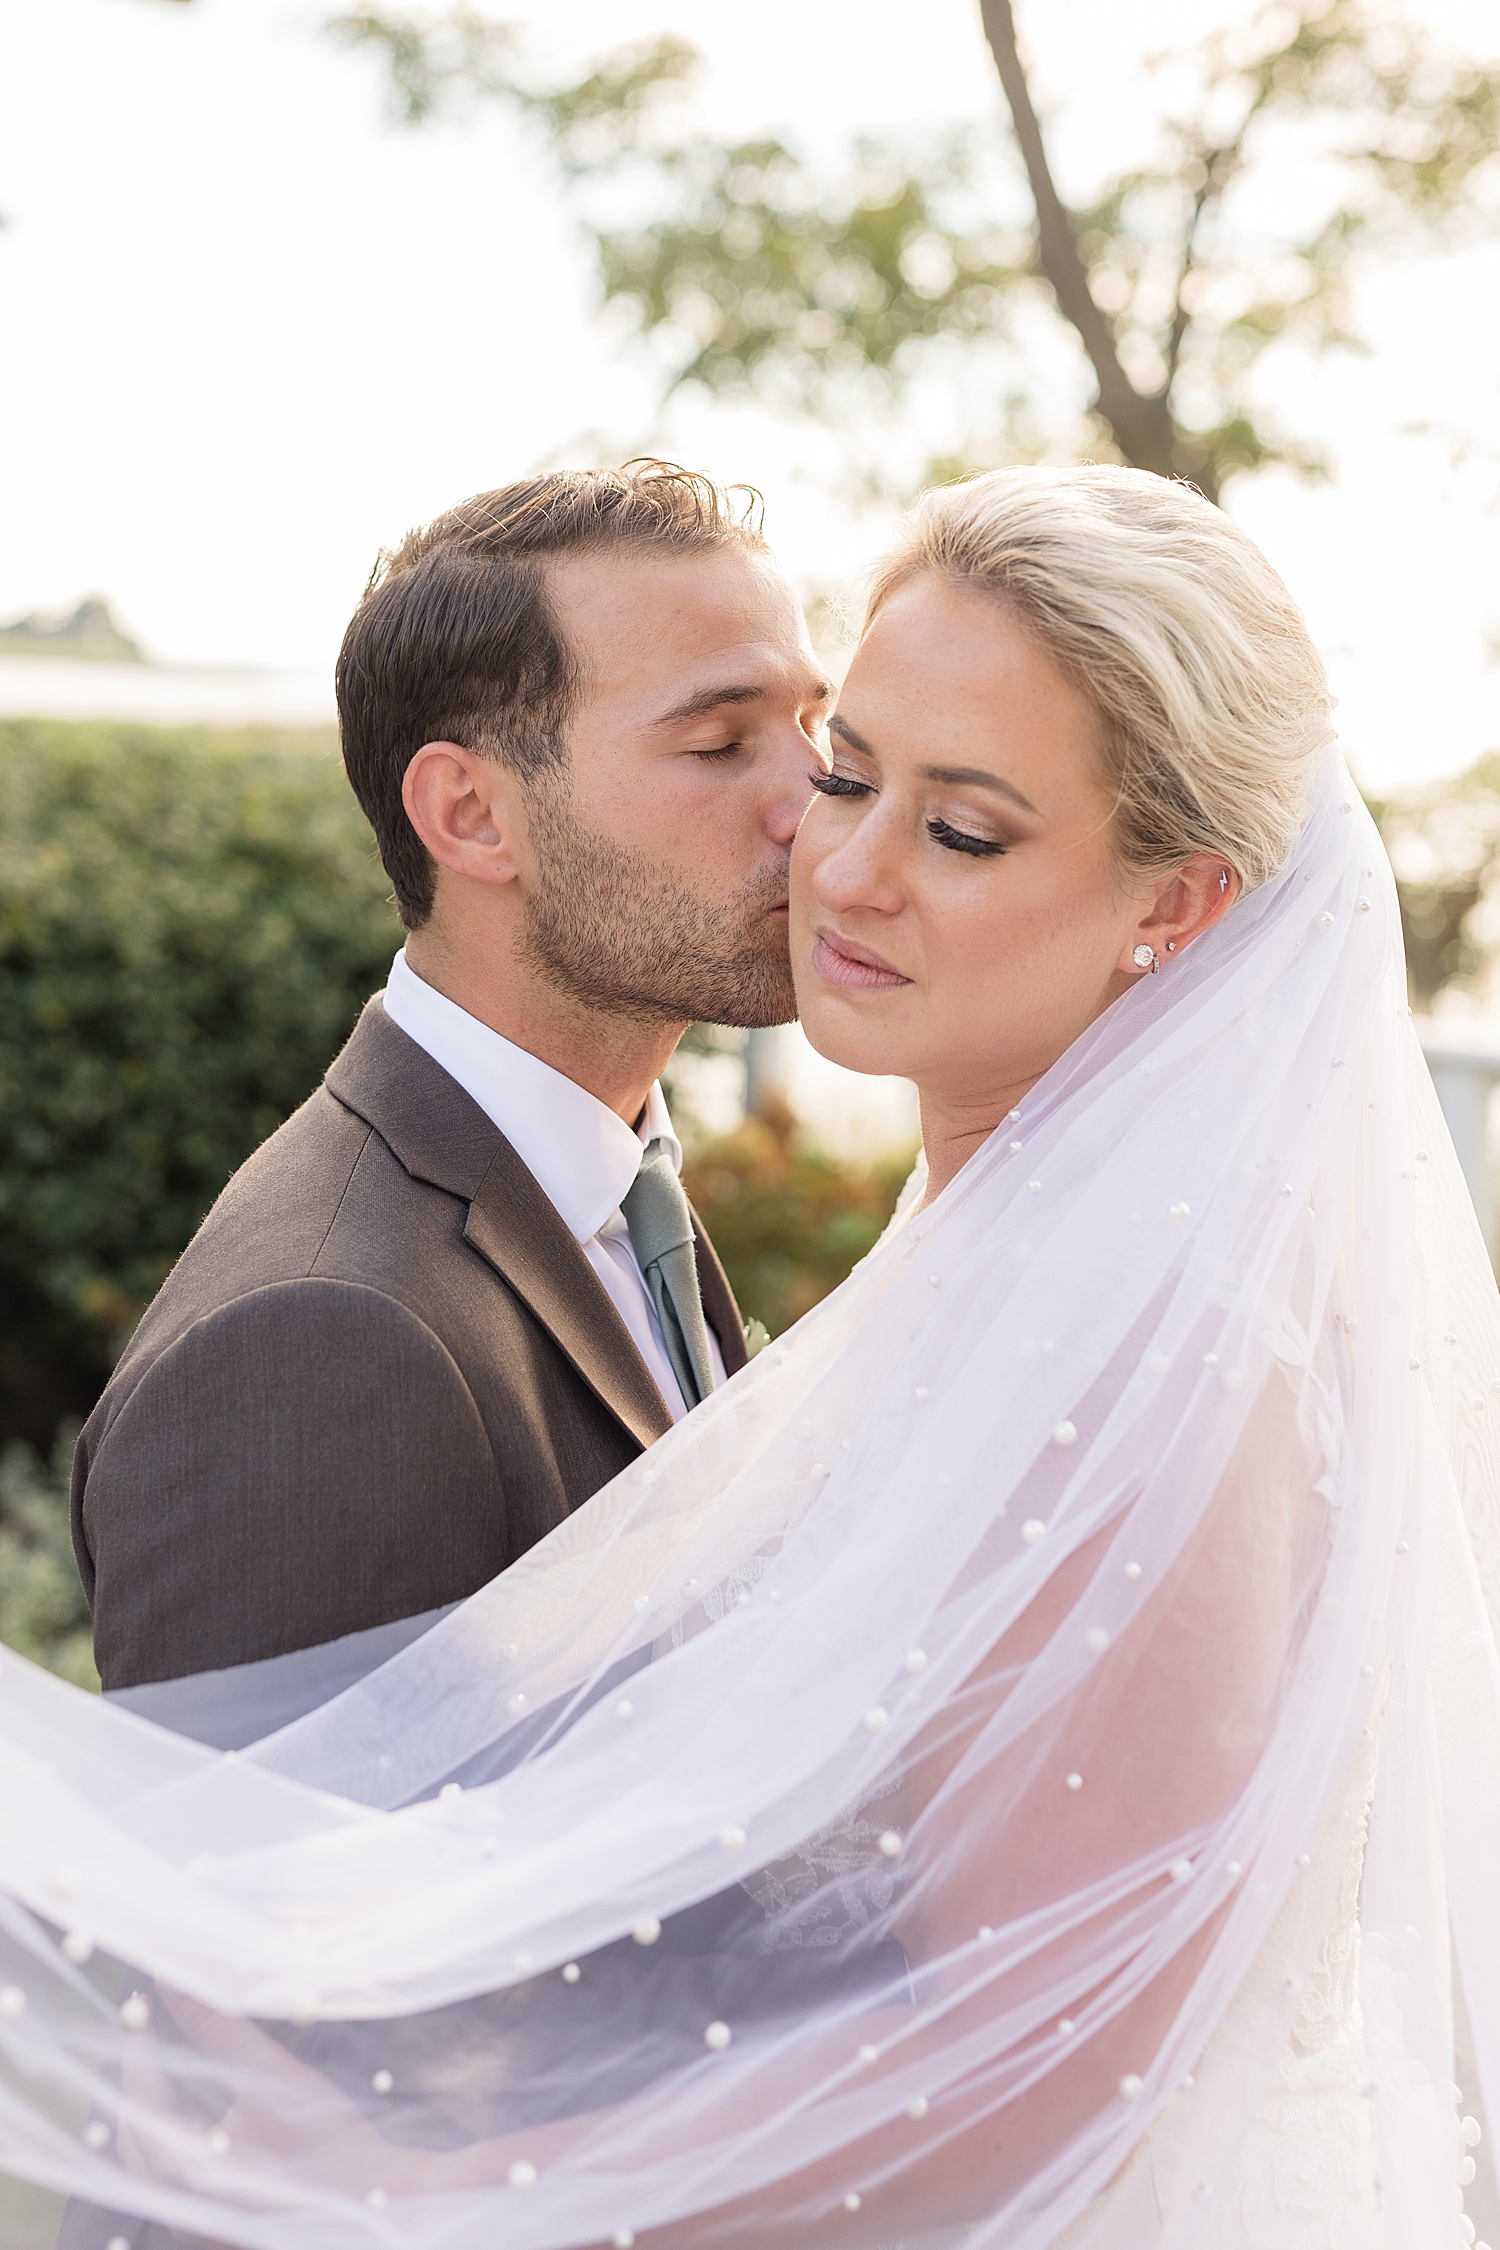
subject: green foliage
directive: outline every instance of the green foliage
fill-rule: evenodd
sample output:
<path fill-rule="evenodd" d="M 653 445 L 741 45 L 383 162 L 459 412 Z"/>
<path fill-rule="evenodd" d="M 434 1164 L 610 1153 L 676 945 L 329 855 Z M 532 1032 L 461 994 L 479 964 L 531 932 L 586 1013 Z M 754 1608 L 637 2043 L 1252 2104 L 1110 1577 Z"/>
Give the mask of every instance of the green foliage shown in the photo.
<path fill-rule="evenodd" d="M 1354 345 L 1349 289 L 1355 257 L 1371 249 L 1448 239 L 1484 224 L 1500 134 L 1500 70 L 1443 50 L 1427 31 L 1354 0 L 1264 7 L 1241 27 L 1167 60 L 1166 118 L 1153 159 L 1108 181 L 1090 208 L 1070 213 L 1059 204 L 1030 102 L 1009 0 L 983 0 L 982 12 L 1027 157 L 1024 169 L 999 130 L 957 130 L 924 143 L 863 144 L 841 162 L 770 136 L 727 145 L 702 135 L 674 103 L 695 59 L 678 41 L 619 50 L 573 85 L 536 84 L 513 31 L 467 11 L 426 22 L 369 12 L 336 20 L 338 35 L 385 48 L 408 120 L 429 118 L 451 94 L 505 98 L 543 126 L 597 250 L 602 287 L 658 349 L 668 389 L 693 380 L 834 422 L 856 446 L 861 419 L 945 391 L 945 459 L 928 461 L 928 476 L 1061 447 L 1193 476 L 1213 496 L 1228 477 L 1281 463 L 1311 478 L 1326 472 L 1320 453 L 1280 428 L 1254 395 L 1255 363 L 1275 340 Z M 1072 340 L 1084 399 L 1090 368 L 1098 390 L 1086 413 L 1062 407 L 1048 324 Z M 621 202 L 640 216 L 620 227 Z"/>
<path fill-rule="evenodd" d="M 274 736 L 19 721 L 0 726 L 0 1429 L 46 1444 L 64 1413 L 85 1413 L 140 1313 L 232 1171 L 310 1092 L 385 970 L 400 933 L 368 832 L 331 753 L 281 747 Z"/>
<path fill-rule="evenodd" d="M 865 144 L 849 169 L 829 179 L 774 137 L 725 146 L 700 139 L 656 158 L 672 204 L 667 214 L 632 230 L 597 235 L 605 298 L 626 300 L 646 335 L 670 328 L 684 340 L 673 384 L 700 380 L 721 393 L 752 388 L 776 403 L 833 414 L 847 411 L 849 385 L 863 379 L 875 399 L 898 395 L 926 342 L 975 343 L 1008 332 L 1007 293 L 1026 277 L 1029 252 L 1024 233 L 986 222 L 971 192 L 980 160 L 971 136 L 954 130 L 917 155 Z M 966 227 L 957 213 L 969 205 L 974 223 Z"/>
<path fill-rule="evenodd" d="M 520 70 L 519 30 L 513 24 L 492 22 L 474 10 L 460 6 L 435 23 L 366 9 L 335 16 L 326 27 L 334 38 L 350 48 L 372 48 L 386 59 L 398 116 L 405 124 L 420 124 L 454 101 L 501 98 L 542 124 L 555 155 L 568 173 L 581 173 L 640 143 L 667 91 L 691 74 L 697 59 L 690 46 L 667 37 L 619 48 L 574 84 L 551 89 L 531 87 Z"/>
<path fill-rule="evenodd" d="M 840 1283 L 883 1231 L 911 1165 L 911 1154 L 888 1158 L 868 1169 L 844 1167 L 805 1143 L 787 1112 L 746 1121 L 739 1129 L 700 1146 L 684 1167 L 684 1184 L 717 1249 L 746 1320 L 761 1320 L 773 1336 L 783 1331 Z"/>
<path fill-rule="evenodd" d="M 32 1447 L 16 1440 L 0 1451 L 0 1640 L 26 1657 L 82 1687 L 98 1689 L 99 1681 L 93 1658 L 92 1628 L 72 1550 L 69 1515 L 69 1477 L 77 1424 L 68 1423 L 59 1432 L 49 1461 L 43 1461 Z"/>

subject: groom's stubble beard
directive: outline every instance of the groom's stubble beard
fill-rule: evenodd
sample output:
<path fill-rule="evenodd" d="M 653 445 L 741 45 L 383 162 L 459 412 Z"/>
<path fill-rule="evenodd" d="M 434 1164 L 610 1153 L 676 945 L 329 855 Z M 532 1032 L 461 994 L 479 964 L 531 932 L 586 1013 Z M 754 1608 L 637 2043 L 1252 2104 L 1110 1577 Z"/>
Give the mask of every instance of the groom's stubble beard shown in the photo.
<path fill-rule="evenodd" d="M 769 865 L 731 896 L 713 899 L 700 895 L 645 853 L 621 846 L 577 818 L 563 776 L 552 776 L 528 789 L 528 817 L 540 878 L 527 903 L 524 951 L 530 963 L 553 988 L 590 1009 L 647 1023 L 702 1022 L 761 1029 L 794 1021 L 796 1013 L 785 918 L 772 912 L 787 896 L 787 861 Z"/>

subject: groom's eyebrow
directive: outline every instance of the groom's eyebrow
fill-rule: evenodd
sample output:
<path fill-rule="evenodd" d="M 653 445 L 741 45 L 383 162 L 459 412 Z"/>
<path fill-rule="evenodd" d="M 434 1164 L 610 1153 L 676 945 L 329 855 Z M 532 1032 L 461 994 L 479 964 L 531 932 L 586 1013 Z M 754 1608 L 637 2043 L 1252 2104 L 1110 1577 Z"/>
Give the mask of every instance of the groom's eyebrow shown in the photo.
<path fill-rule="evenodd" d="M 654 724 L 663 726 L 699 717 L 725 706 L 742 705 L 764 699 L 768 691 L 763 685 L 751 683 L 732 683 L 702 690 L 660 715 Z M 829 700 L 835 691 L 832 682 L 824 681 L 814 685 L 809 691 L 808 701 Z"/>

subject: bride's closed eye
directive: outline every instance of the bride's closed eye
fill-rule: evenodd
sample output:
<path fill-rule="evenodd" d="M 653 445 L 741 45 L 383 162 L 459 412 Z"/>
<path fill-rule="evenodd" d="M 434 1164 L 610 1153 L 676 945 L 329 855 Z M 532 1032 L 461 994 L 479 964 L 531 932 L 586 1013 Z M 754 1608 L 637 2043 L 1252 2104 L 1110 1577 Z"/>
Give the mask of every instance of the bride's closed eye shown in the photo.
<path fill-rule="evenodd" d="M 1003 856 L 1011 848 L 1007 843 L 977 837 L 954 826 L 940 816 L 930 816 L 925 823 L 929 835 L 944 848 L 975 857 Z M 836 771 L 819 769 L 808 775 L 813 787 L 827 796 L 849 799 L 875 794 L 874 785 Z"/>
<path fill-rule="evenodd" d="M 987 857 L 1004 855 L 1011 848 L 1008 844 L 994 840 L 983 839 L 956 828 L 940 817 L 929 817 L 926 823 L 928 833 L 939 843 L 949 849 L 973 856 Z"/>

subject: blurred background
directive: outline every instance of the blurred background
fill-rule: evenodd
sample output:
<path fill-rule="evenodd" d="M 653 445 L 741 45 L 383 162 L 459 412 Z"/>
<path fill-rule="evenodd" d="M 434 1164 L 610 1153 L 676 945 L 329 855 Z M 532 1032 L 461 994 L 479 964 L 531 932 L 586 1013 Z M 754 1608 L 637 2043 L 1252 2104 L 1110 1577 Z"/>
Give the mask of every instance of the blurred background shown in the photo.
<path fill-rule="evenodd" d="M 230 1172 L 314 1086 L 401 939 L 386 882 L 336 760 L 331 665 L 378 551 L 466 494 L 548 467 L 665 454 L 765 493 L 768 527 L 831 666 L 843 664 L 860 569 L 921 484 L 1010 460 L 1104 458 L 1194 478 L 1263 544 L 1304 606 L 1331 669 L 1347 753 L 1387 835 L 1403 889 L 1413 1004 L 1493 1242 L 1489 1092 L 1500 1065 L 1500 41 L 1494 0 L 1350 0 L 1260 7 L 1233 0 L 868 0 L 857 10 L 825 0 L 577 0 L 567 9 L 340 12 L 315 0 L 0 0 L 0 387 L 0 1636 L 85 1684 L 94 1679 L 63 1504 L 72 1437 L 151 1294 Z M 910 1089 L 835 1072 L 791 1032 L 754 1038 L 696 1026 L 673 1075 L 694 1193 L 749 1314 L 777 1332 L 840 1279 L 883 1226 L 916 1142 Z"/>

